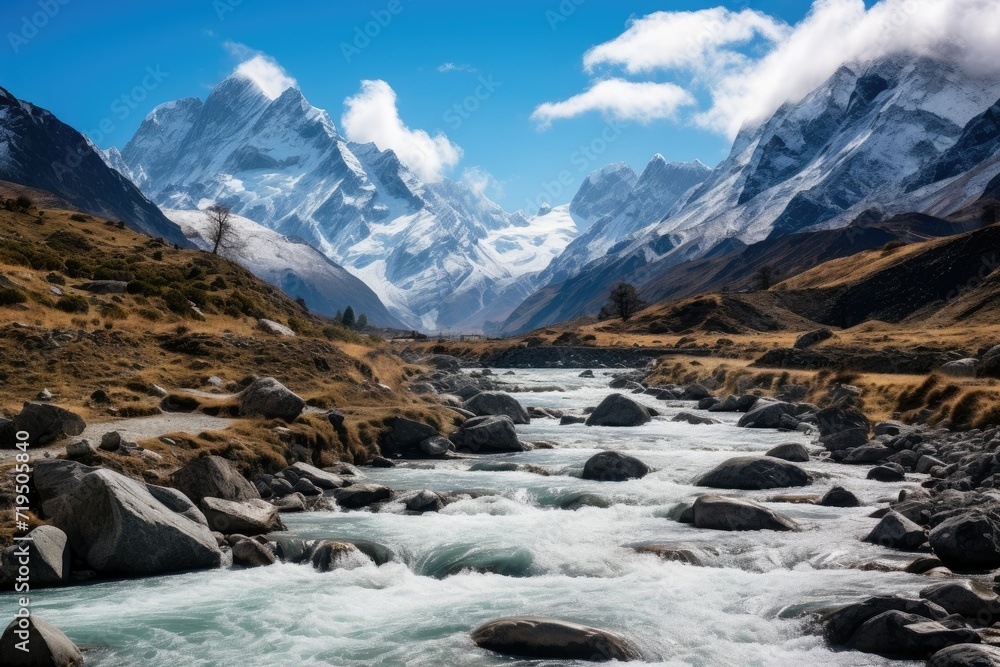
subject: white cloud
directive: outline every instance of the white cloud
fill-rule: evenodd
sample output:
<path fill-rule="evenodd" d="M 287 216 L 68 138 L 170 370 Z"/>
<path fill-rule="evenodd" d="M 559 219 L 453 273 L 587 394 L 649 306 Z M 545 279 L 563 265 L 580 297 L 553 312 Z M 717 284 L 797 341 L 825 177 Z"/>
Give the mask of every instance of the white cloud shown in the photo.
<path fill-rule="evenodd" d="M 629 28 L 619 37 L 590 49 L 583 57 L 584 66 L 591 71 L 599 65 L 620 65 L 633 74 L 663 68 L 703 67 L 706 63 L 720 57 L 727 61 L 736 56 L 743 60 L 742 55 L 732 51 L 724 51 L 721 47 L 746 44 L 759 37 L 769 42 L 776 42 L 784 38 L 790 30 L 788 25 L 761 12 L 748 9 L 738 12 L 719 7 L 711 9 L 689 12 L 657 12 L 631 22 Z"/>
<path fill-rule="evenodd" d="M 491 174 L 480 166 L 473 166 L 464 169 L 459 180 L 471 190 L 481 196 L 488 196 L 493 199 L 498 198 L 503 196 L 503 183 L 499 181 Z"/>
<path fill-rule="evenodd" d="M 827 80 L 840 66 L 866 63 L 881 57 L 898 54 L 922 55 L 948 60 L 977 75 L 1000 75 L 1000 3 L 995 0 L 882 0 L 867 10 L 863 0 L 815 0 L 808 15 L 794 27 L 755 11 L 731 12 L 722 8 L 692 12 L 658 12 L 632 22 L 621 36 L 592 48 L 584 56 L 584 66 L 589 70 L 617 67 L 632 75 L 655 73 L 673 78 L 691 93 L 702 93 L 711 102 L 683 120 L 732 137 L 745 122 L 766 118 L 785 102 L 796 102 Z M 569 103 L 581 95 L 564 102 L 542 104 L 535 113 Z"/>
<path fill-rule="evenodd" d="M 277 99 L 287 88 L 297 88 L 297 81 L 282 68 L 274 58 L 237 42 L 227 41 L 223 45 L 232 55 L 242 61 L 235 69 L 232 74 L 250 79 L 272 100 Z"/>
<path fill-rule="evenodd" d="M 571 118 L 592 111 L 598 111 L 606 116 L 617 120 L 646 122 L 666 118 L 675 118 L 680 108 L 694 104 L 695 100 L 692 95 L 679 86 L 670 83 L 632 82 L 617 78 L 598 81 L 588 90 L 564 101 L 544 103 L 536 108 L 531 117 L 543 127 L 548 126 L 553 120 Z"/>
<path fill-rule="evenodd" d="M 361 82 L 361 89 L 359 93 L 345 100 L 345 110 L 341 120 L 341 125 L 348 139 L 362 143 L 373 142 L 382 150 L 393 150 L 403 164 L 413 171 L 424 182 L 435 182 L 442 178 L 444 172 L 457 164 L 462 156 L 462 148 L 452 143 L 442 132 L 432 136 L 424 130 L 412 130 L 404 124 L 398 113 L 396 92 L 383 80 L 366 80 Z"/>
<path fill-rule="evenodd" d="M 438 72 L 446 73 L 447 72 L 461 72 L 474 73 L 478 71 L 477 69 L 467 64 L 456 64 L 452 62 L 446 62 L 436 68 Z"/>

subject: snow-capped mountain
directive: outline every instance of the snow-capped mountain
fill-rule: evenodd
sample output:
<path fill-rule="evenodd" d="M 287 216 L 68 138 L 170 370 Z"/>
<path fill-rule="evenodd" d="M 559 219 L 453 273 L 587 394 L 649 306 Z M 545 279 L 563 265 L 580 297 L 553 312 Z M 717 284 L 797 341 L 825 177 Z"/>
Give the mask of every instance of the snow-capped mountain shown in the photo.
<path fill-rule="evenodd" d="M 403 328 L 404 324 L 390 314 L 374 292 L 361 281 L 300 239 L 284 236 L 241 216 L 233 215 L 230 219 L 239 241 L 233 248 L 225 252 L 226 257 L 242 265 L 264 281 L 280 289 L 293 298 L 302 297 L 310 309 L 331 314 L 351 306 L 357 314 L 365 313 L 373 326 Z M 164 213 L 179 226 L 192 244 L 203 250 L 212 250 L 211 224 L 203 211 L 165 209 Z"/>
<path fill-rule="evenodd" d="M 289 88 L 273 99 L 252 80 L 235 73 L 217 85 L 203 102 L 193 97 L 161 105 L 151 112 L 121 153 L 125 170 L 152 200 L 166 208 L 192 210 L 212 201 L 227 204 L 236 213 L 285 235 L 301 238 L 364 281 L 400 320 L 415 328 L 430 330 L 447 327 L 476 330 L 488 319 L 502 320 L 522 297 L 537 287 L 539 267 L 569 242 L 576 231 L 568 229 L 542 241 L 524 214 L 507 212 L 479 192 L 449 179 L 423 184 L 390 150 L 344 140 L 327 113 L 310 105 L 297 88 Z"/>
<path fill-rule="evenodd" d="M 81 210 L 103 218 L 123 221 L 131 228 L 154 237 L 161 237 L 173 243 L 188 246 L 187 241 L 177 226 L 166 218 L 152 202 L 148 200 L 132 182 L 106 165 L 104 158 L 88 139 L 44 109 L 16 98 L 0 87 L 0 179 L 52 192 Z"/>
<path fill-rule="evenodd" d="M 594 312 L 612 282 L 624 279 L 642 286 L 671 266 L 705 255 L 721 243 L 734 240 L 748 245 L 772 236 L 844 227 L 867 210 L 889 214 L 915 210 L 944 216 L 976 200 L 991 177 L 1000 172 L 1000 161 L 995 158 L 1000 141 L 996 104 L 1000 96 L 1000 79 L 978 76 L 941 60 L 911 56 L 895 56 L 868 63 L 842 67 L 828 80 L 799 102 L 786 103 L 768 120 L 742 128 L 727 159 L 708 174 L 703 183 L 681 197 L 660 221 L 627 234 L 604 254 L 594 255 L 574 273 L 557 273 L 575 244 L 551 266 L 549 283 L 521 306 L 502 327 L 508 333 Z"/>

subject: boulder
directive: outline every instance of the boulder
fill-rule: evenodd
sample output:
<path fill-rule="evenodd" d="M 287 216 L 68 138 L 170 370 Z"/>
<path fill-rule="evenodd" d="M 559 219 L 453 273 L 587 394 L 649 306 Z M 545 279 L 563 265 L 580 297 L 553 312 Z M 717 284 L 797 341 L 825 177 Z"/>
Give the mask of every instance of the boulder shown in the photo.
<path fill-rule="evenodd" d="M 830 489 L 822 498 L 819 503 L 821 506 L 847 508 L 848 507 L 859 507 L 861 504 L 856 495 L 840 486 L 835 486 Z"/>
<path fill-rule="evenodd" d="M 642 659 L 637 648 L 619 635 L 595 628 L 552 619 L 523 616 L 498 619 L 485 624 L 474 630 L 471 636 L 474 642 L 481 648 L 505 655 L 529 658 L 594 661 L 629 661 Z"/>
<path fill-rule="evenodd" d="M 296 335 L 292 329 L 275 321 L 262 318 L 257 321 L 258 329 L 266 333 L 287 337 L 295 337 Z"/>
<path fill-rule="evenodd" d="M 905 481 L 905 476 L 901 469 L 888 465 L 881 465 L 871 469 L 866 476 L 867 479 L 884 482 L 900 482 Z"/>
<path fill-rule="evenodd" d="M 122 294 L 126 293 L 128 284 L 126 281 L 110 280 L 96 280 L 80 285 L 80 289 L 87 291 L 93 294 Z"/>
<path fill-rule="evenodd" d="M 31 587 L 55 586 L 62 585 L 69 580 L 70 570 L 70 551 L 66 534 L 56 526 L 42 525 L 32 530 L 27 536 L 31 540 L 16 543 L 3 551 L 2 562 L 2 579 L 11 583 L 18 575 L 17 571 L 21 565 L 27 564 L 29 569 L 29 582 Z"/>
<path fill-rule="evenodd" d="M 269 419 L 277 418 L 291 421 L 297 418 L 306 407 L 306 402 L 300 397 L 288 389 L 274 378 L 268 377 L 256 380 L 239 393 L 237 398 L 241 414 L 245 416 L 259 416 Z"/>
<path fill-rule="evenodd" d="M 465 401 L 464 407 L 478 416 L 497 416 L 506 415 L 516 424 L 530 424 L 530 418 L 527 412 L 519 402 L 508 394 L 498 391 L 484 391 Z"/>
<path fill-rule="evenodd" d="M 73 412 L 49 403 L 24 403 L 21 412 L 13 418 L 13 424 L 11 430 L 15 433 L 19 431 L 26 431 L 30 435 L 29 442 L 31 446 L 46 445 L 68 436 L 73 437 L 81 435 L 86 427 L 85 421 Z M 8 442 L 6 446 L 13 447 L 14 442 Z"/>
<path fill-rule="evenodd" d="M 420 449 L 427 457 L 439 457 L 444 456 L 454 449 L 454 443 L 440 435 L 435 435 L 420 442 Z"/>
<path fill-rule="evenodd" d="M 819 412 L 817 416 L 821 442 L 831 451 L 837 451 L 854 447 L 859 447 L 867 443 L 871 426 L 870 422 L 866 416 L 855 408 L 829 407 Z"/>
<path fill-rule="evenodd" d="M 708 408 L 708 412 L 734 412 L 738 411 L 739 402 L 739 398 L 733 395 L 729 395 L 728 397 Z"/>
<path fill-rule="evenodd" d="M 506 416 L 488 416 L 469 419 L 462 426 L 451 438 L 457 447 L 463 448 L 476 452 L 508 452 L 525 451 L 530 447 L 518 440 L 513 420 Z"/>
<path fill-rule="evenodd" d="M 392 428 L 382 435 L 380 444 L 383 455 L 389 457 L 419 457 L 424 455 L 420 447 L 421 442 L 439 435 L 436 429 L 426 424 L 398 416 L 393 422 Z"/>
<path fill-rule="evenodd" d="M 793 347 L 797 349 L 803 349 L 808 348 L 833 337 L 833 333 L 830 329 L 822 328 L 805 333 L 798 337 Z"/>
<path fill-rule="evenodd" d="M 941 649 L 951 645 L 967 643 L 980 643 L 980 638 L 972 628 L 953 628 L 918 615 L 890 609 L 866 621 L 858 628 L 847 642 L 846 647 L 859 651 L 903 658 L 924 659 Z"/>
<path fill-rule="evenodd" d="M 445 503 L 443 495 L 438 492 L 430 490 L 422 490 L 407 500 L 405 504 L 407 510 L 421 513 L 431 511 L 438 511 L 444 507 Z"/>
<path fill-rule="evenodd" d="M 307 478 L 302 477 L 297 480 L 293 486 L 293 494 L 301 494 L 304 496 L 317 496 L 322 495 L 323 491 Z"/>
<path fill-rule="evenodd" d="M 277 508 L 271 504 L 258 498 L 244 501 L 233 501 L 210 497 L 201 500 L 200 506 L 212 530 L 227 534 L 239 533 L 250 536 L 285 530 Z"/>
<path fill-rule="evenodd" d="M 980 644 L 955 644 L 935 652 L 928 661 L 926 667 L 1000 667 L 1000 647 Z"/>
<path fill-rule="evenodd" d="M 371 557 L 362 552 L 358 547 L 352 543 L 326 540 L 317 544 L 312 552 L 311 561 L 314 568 L 321 572 L 327 572 L 337 569 L 350 569 L 372 561 Z"/>
<path fill-rule="evenodd" d="M 792 462 L 804 463 L 810 460 L 809 452 L 804 445 L 797 443 L 786 443 L 775 446 L 766 453 L 765 456 Z"/>
<path fill-rule="evenodd" d="M 755 404 L 739 421 L 736 426 L 750 428 L 785 428 L 789 417 L 794 418 L 798 411 L 794 404 L 777 401 L 762 401 L 758 400 Z"/>
<path fill-rule="evenodd" d="M 105 451 L 117 451 L 122 447 L 124 440 L 119 432 L 115 431 L 105 433 L 102 437 L 99 448 Z"/>
<path fill-rule="evenodd" d="M 798 531 L 800 527 L 792 520 L 752 501 L 716 496 L 702 496 L 697 498 L 692 508 L 694 526 L 699 528 L 732 531 L 752 531 L 759 530 Z"/>
<path fill-rule="evenodd" d="M 884 516 L 870 533 L 865 537 L 863 541 L 889 548 L 904 550 L 916 550 L 927 543 L 927 537 L 922 527 L 898 513 L 891 511 Z"/>
<path fill-rule="evenodd" d="M 272 565 L 276 563 L 277 559 L 274 552 L 266 546 L 255 540 L 251 539 L 243 539 L 232 545 L 233 564 L 249 568 Z"/>
<path fill-rule="evenodd" d="M 320 489 L 329 490 L 344 487 L 344 480 L 336 474 L 330 473 L 303 462 L 298 462 L 291 465 L 289 469 L 295 472 L 300 480 L 304 478 Z"/>
<path fill-rule="evenodd" d="M 355 484 L 351 486 L 333 491 L 334 498 L 338 505 L 347 509 L 360 509 L 391 498 L 392 491 L 389 487 L 375 484 Z"/>
<path fill-rule="evenodd" d="M 925 619 L 942 620 L 948 616 L 948 612 L 939 606 L 926 600 L 893 595 L 884 595 L 870 598 L 858 603 L 849 604 L 825 614 L 821 619 L 825 637 L 832 646 L 844 646 L 862 624 L 884 612 L 894 610 L 917 615 Z"/>
<path fill-rule="evenodd" d="M 204 498 L 209 497 L 232 501 L 247 501 L 261 498 L 257 489 L 236 470 L 227 460 L 217 456 L 203 456 L 192 460 L 170 476 L 170 484 L 183 493 L 198 506 Z"/>
<path fill-rule="evenodd" d="M 159 486 L 147 483 L 146 486 L 147 491 L 157 500 L 162 503 L 172 511 L 194 522 L 198 523 L 207 527 L 208 523 L 206 518 L 194 503 L 185 495 L 177 489 Z"/>
<path fill-rule="evenodd" d="M 582 416 L 570 415 L 565 415 L 560 418 L 560 425 L 582 424 L 586 422 L 587 418 Z"/>
<path fill-rule="evenodd" d="M 984 514 L 974 511 L 969 511 L 944 520 L 930 531 L 929 540 L 935 555 L 950 568 L 954 570 L 982 570 L 1000 568 L 1000 529 L 995 520 Z"/>
<path fill-rule="evenodd" d="M 696 383 L 689 386 L 681 393 L 680 400 L 695 400 L 699 401 L 707 398 L 711 398 L 712 396 L 708 389 L 702 385 Z"/>
<path fill-rule="evenodd" d="M 586 462 L 582 475 L 583 479 L 599 481 L 623 481 L 641 478 L 650 473 L 650 468 L 637 458 L 612 451 L 605 451 L 595 455 Z"/>
<path fill-rule="evenodd" d="M 978 360 L 974 358 L 966 358 L 944 363 L 938 370 L 943 374 L 951 377 L 964 378 L 972 378 L 976 377 L 979 364 Z"/>
<path fill-rule="evenodd" d="M 86 458 L 97 452 L 97 447 L 90 439 L 84 439 L 70 443 L 66 447 L 66 457 L 72 459 L 79 459 Z"/>
<path fill-rule="evenodd" d="M 977 370 L 977 375 L 981 377 L 1000 378 L 1000 345 L 996 345 L 984 354 L 980 360 Z"/>
<path fill-rule="evenodd" d="M 721 423 L 719 421 L 705 416 L 701 416 L 686 412 L 680 412 L 670 420 L 674 422 L 685 422 L 694 425 L 708 425 Z"/>
<path fill-rule="evenodd" d="M 846 464 L 866 464 L 882 462 L 888 459 L 896 453 L 893 449 L 877 443 L 872 443 L 851 449 L 841 461 Z"/>
<path fill-rule="evenodd" d="M 272 501 L 272 504 L 278 509 L 279 513 L 288 513 L 305 511 L 307 508 L 307 502 L 305 496 L 300 493 L 291 493 Z"/>
<path fill-rule="evenodd" d="M 24 620 L 16 618 L 10 622 L 0 637 L 0 664 L 10 667 L 82 667 L 84 663 L 83 655 L 77 646 L 61 631 L 36 615 L 32 615 Z M 28 640 L 29 653 L 21 650 L 17 645 Z"/>
<path fill-rule="evenodd" d="M 73 461 L 58 459 L 42 459 L 35 462 L 33 474 L 34 485 L 43 503 L 43 511 L 47 514 L 51 514 L 45 507 L 45 503 L 71 492 L 78 487 L 84 476 L 99 469 Z"/>
<path fill-rule="evenodd" d="M 957 614 L 966 618 L 979 621 L 984 626 L 992 625 L 996 613 L 1000 611 L 1000 600 L 995 593 L 983 593 L 975 590 L 969 582 L 963 581 L 951 581 L 933 585 L 920 591 L 920 597 L 938 605 L 951 614 Z"/>
<path fill-rule="evenodd" d="M 702 476 L 694 483 L 698 486 L 724 489 L 755 490 L 806 486 L 813 481 L 810 474 L 793 463 L 772 457 L 746 456 L 729 459 Z"/>
<path fill-rule="evenodd" d="M 641 425 L 651 421 L 651 416 L 645 407 L 635 401 L 620 394 L 616 393 L 606 397 L 590 415 L 586 421 L 587 426 L 629 427 Z"/>
<path fill-rule="evenodd" d="M 104 573 L 118 573 L 128 575 L 148 575 L 181 570 L 217 567 L 222 558 L 210 529 L 205 526 L 173 511 L 153 496 L 143 483 L 108 470 L 99 469 L 84 476 L 74 490 L 58 499 L 53 522 L 67 534 L 73 552 L 86 562 L 89 568 Z"/>

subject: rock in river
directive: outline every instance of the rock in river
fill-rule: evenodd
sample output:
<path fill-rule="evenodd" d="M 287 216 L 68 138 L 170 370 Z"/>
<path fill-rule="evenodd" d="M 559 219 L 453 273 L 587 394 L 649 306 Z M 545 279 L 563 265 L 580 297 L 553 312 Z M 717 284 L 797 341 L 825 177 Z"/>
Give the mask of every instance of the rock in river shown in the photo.
<path fill-rule="evenodd" d="M 201 508 L 211 528 L 224 534 L 238 533 L 250 536 L 286 529 L 279 516 L 278 508 L 259 498 L 241 502 L 208 497 L 202 500 Z"/>
<path fill-rule="evenodd" d="M 83 655 L 75 644 L 60 630 L 33 614 L 23 622 L 28 626 L 24 629 L 17 618 L 10 622 L 0 637 L 0 663 L 6 667 L 82 667 L 84 663 Z M 30 652 L 25 652 L 16 646 L 27 639 Z M 27 633 L 25 637 L 20 634 Z"/>
<path fill-rule="evenodd" d="M 30 586 L 35 587 L 62 585 L 69 579 L 70 569 L 70 554 L 67 535 L 56 526 L 42 525 L 32 530 L 27 536 L 31 540 L 18 543 L 4 550 L 2 560 L 2 569 L 3 579 L 10 583 L 17 577 L 17 569 L 22 560 L 26 560 L 29 568 Z"/>
<path fill-rule="evenodd" d="M 791 462 L 795 462 L 802 463 L 810 461 L 809 453 L 805 446 L 799 443 L 784 443 L 776 446 L 767 452 L 766 456 L 780 459 Z"/>
<path fill-rule="evenodd" d="M 650 472 L 650 468 L 637 458 L 616 452 L 607 451 L 596 454 L 586 462 L 582 475 L 583 479 L 599 481 L 623 481 L 641 478 Z"/>
<path fill-rule="evenodd" d="M 979 636 L 972 628 L 950 627 L 938 622 L 918 615 L 890 609 L 864 622 L 854 633 L 845 645 L 849 648 L 864 652 L 904 658 L 924 659 L 939 650 L 950 645 L 981 642 Z"/>
<path fill-rule="evenodd" d="M 603 630 L 558 620 L 525 616 L 502 618 L 482 625 L 472 633 L 472 640 L 482 648 L 506 655 L 523 657 L 602 662 L 614 660 L 623 661 L 639 660 L 641 656 L 637 648 L 619 635 Z"/>
<path fill-rule="evenodd" d="M 934 654 L 927 663 L 926 667 L 1000 667 L 1000 647 L 976 644 L 957 644 L 942 649 Z"/>
<path fill-rule="evenodd" d="M 227 460 L 217 456 L 205 456 L 194 459 L 172 474 L 170 480 L 171 485 L 186 495 L 194 504 L 200 504 L 204 498 L 209 497 L 232 501 L 246 501 L 261 498 L 257 489 L 238 472 Z"/>
<path fill-rule="evenodd" d="M 1000 528 L 992 518 L 984 514 L 973 511 L 944 520 L 930 531 L 929 538 L 934 553 L 951 569 L 966 570 L 982 570 L 1000 567 Z"/>
<path fill-rule="evenodd" d="M 616 393 L 606 397 L 589 416 L 586 422 L 587 426 L 601 426 L 624 427 L 638 426 L 651 421 L 651 417 L 647 409 L 635 401 L 620 394 Z"/>
<path fill-rule="evenodd" d="M 734 531 L 768 530 L 783 531 L 797 531 L 800 527 L 792 520 L 752 501 L 716 496 L 701 496 L 695 502 L 692 508 L 693 522 L 696 527 L 708 529 Z"/>
<path fill-rule="evenodd" d="M 468 419 L 457 432 L 452 435 L 451 439 L 457 447 L 463 448 L 476 452 L 508 452 L 527 451 L 530 447 L 518 440 L 517 435 L 513 421 L 508 416 L 485 416 Z"/>
<path fill-rule="evenodd" d="M 506 415 L 516 424 L 530 424 L 530 417 L 522 405 L 510 395 L 499 391 L 484 391 L 465 401 L 464 407 L 478 416 L 493 416 Z"/>
<path fill-rule="evenodd" d="M 698 479 L 695 485 L 705 487 L 740 490 L 755 490 L 807 486 L 812 480 L 811 476 L 803 469 L 789 462 L 771 457 L 745 456 L 727 460 Z"/>
<path fill-rule="evenodd" d="M 927 537 L 922 527 L 896 512 L 891 511 L 884 516 L 870 533 L 865 537 L 863 541 L 889 548 L 904 550 L 915 550 L 927 543 Z"/>

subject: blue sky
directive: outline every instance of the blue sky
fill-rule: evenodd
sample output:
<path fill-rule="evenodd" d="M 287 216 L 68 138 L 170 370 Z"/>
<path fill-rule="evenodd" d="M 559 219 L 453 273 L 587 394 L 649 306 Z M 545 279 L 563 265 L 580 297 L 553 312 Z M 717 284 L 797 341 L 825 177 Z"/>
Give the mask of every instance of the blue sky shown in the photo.
<path fill-rule="evenodd" d="M 446 173 L 458 179 L 468 169 L 484 170 L 498 181 L 486 191 L 511 211 L 545 200 L 553 204 L 568 202 L 586 173 L 610 162 L 625 161 L 639 171 L 655 152 L 671 160 L 700 160 L 712 166 L 724 158 L 732 141 L 722 131 L 703 129 L 687 118 L 612 122 L 596 110 L 553 122 L 544 130 L 532 113 L 541 103 L 565 100 L 584 91 L 596 76 L 582 65 L 586 50 L 622 35 L 629 21 L 657 11 L 696 10 L 722 6 L 736 12 L 750 7 L 790 24 L 802 20 L 809 7 L 800 0 L 762 0 L 758 2 L 651 2 L 640 0 L 519 0 L 463 2 L 422 0 L 314 2 L 246 0 L 173 0 L 169 2 L 85 2 L 81 0 L 8 0 L 0 11 L 4 40 L 0 84 L 17 96 L 51 110 L 63 120 L 94 137 L 102 147 L 124 146 L 147 112 L 157 104 L 182 97 L 205 97 L 211 86 L 229 74 L 239 61 L 228 41 L 271 56 L 292 76 L 311 104 L 328 110 L 339 127 L 345 98 L 358 93 L 362 80 L 383 80 L 395 91 L 400 118 L 411 128 L 443 133 L 462 150 L 461 161 Z M 367 43 L 354 39 L 373 19 L 374 11 L 386 22 Z M 671 81 L 669 72 L 617 73 L 627 79 Z M 750 56 L 758 46 L 752 42 L 742 46 Z M 705 92 L 694 92 L 700 103 L 706 103 Z M 129 98 L 127 108 L 119 102 L 123 94 Z M 568 171 L 571 182 L 557 182 Z M 441 72 L 445 62 L 455 67 Z"/>

